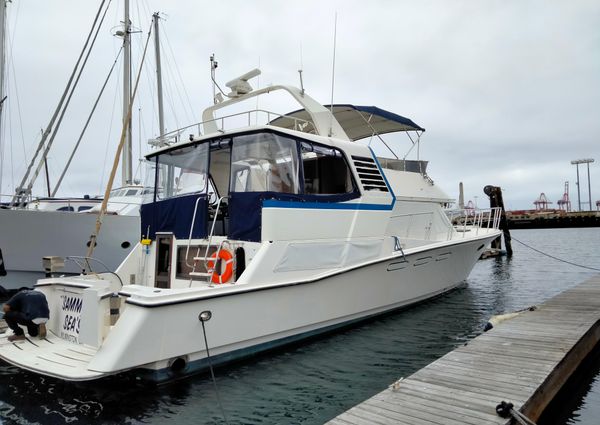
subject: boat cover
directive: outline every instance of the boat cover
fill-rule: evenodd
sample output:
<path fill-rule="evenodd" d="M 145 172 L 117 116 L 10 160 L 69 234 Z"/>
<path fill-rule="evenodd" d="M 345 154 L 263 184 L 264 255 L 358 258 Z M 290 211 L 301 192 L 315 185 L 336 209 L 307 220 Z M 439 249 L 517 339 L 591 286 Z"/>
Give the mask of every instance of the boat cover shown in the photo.
<path fill-rule="evenodd" d="M 426 130 L 409 119 L 391 112 L 384 110 L 374 106 L 361 106 L 346 104 L 337 104 L 333 106 L 333 114 L 334 116 L 348 136 L 350 140 L 354 141 L 377 134 L 382 134 L 394 132 L 411 131 L 424 131 Z M 294 129 L 296 122 L 289 118 L 296 118 L 310 122 L 310 117 L 308 113 L 305 109 L 295 111 L 291 112 L 270 122 L 271 125 L 289 129 Z M 331 105 L 324 105 L 327 109 L 331 109 Z"/>

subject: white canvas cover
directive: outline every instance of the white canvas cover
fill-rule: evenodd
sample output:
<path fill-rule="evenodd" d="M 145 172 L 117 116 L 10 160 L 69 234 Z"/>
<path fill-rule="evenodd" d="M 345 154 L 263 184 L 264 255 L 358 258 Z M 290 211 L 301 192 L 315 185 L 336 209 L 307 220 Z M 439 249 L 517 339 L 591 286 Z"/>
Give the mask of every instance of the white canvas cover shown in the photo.
<path fill-rule="evenodd" d="M 364 262 L 377 257 L 381 249 L 383 239 L 369 240 L 362 240 L 331 242 L 326 242 L 292 243 L 287 246 L 280 260 L 273 270 L 277 272 L 326 269 L 332 269 L 346 267 Z"/>

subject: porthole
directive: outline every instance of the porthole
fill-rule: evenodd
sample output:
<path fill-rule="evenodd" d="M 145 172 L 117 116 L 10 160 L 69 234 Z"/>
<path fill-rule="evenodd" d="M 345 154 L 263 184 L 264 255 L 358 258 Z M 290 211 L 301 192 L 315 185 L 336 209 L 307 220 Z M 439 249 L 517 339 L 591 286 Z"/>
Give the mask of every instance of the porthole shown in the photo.
<path fill-rule="evenodd" d="M 131 245 L 132 244 L 128 241 L 125 241 L 121 243 L 121 247 L 124 249 L 126 249 L 130 247 Z"/>

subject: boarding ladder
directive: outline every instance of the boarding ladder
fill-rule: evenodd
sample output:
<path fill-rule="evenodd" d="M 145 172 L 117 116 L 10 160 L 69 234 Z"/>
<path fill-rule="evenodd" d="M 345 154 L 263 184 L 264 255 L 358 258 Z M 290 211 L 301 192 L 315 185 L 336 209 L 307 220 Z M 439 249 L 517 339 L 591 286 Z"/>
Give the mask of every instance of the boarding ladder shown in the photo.
<path fill-rule="evenodd" d="M 201 254 L 202 246 L 198 246 L 196 254 L 193 258 L 193 264 L 188 264 L 188 257 L 191 244 L 192 234 L 197 213 L 198 203 L 201 198 L 198 198 L 196 202 L 188 239 L 188 245 L 186 251 L 186 264 L 193 269 L 189 274 L 191 278 L 189 284 L 190 288 L 193 282 L 192 277 L 197 276 L 205 278 L 208 285 L 212 287 L 212 278 L 216 271 L 220 269 L 221 263 L 219 257 L 220 252 L 224 245 L 228 245 L 229 241 L 225 240 L 221 241 L 213 257 L 208 255 L 211 246 L 218 214 L 223 200 L 227 198 L 227 196 L 223 196 L 218 199 L 214 214 L 212 221 L 211 230 L 208 236 L 207 244 L 203 255 Z M 196 271 L 197 266 L 203 263 L 207 272 L 202 272 Z M 213 266 L 209 266 L 212 261 Z"/>

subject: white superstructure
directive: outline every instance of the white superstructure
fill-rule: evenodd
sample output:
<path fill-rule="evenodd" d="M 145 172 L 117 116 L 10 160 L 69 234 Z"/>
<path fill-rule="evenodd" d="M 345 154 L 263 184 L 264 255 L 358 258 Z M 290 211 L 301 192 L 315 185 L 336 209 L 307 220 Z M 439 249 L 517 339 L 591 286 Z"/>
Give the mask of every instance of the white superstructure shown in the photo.
<path fill-rule="evenodd" d="M 141 210 L 143 238 L 115 273 L 40 280 L 36 287 L 48 297 L 51 313 L 46 341 L 8 343 L 4 336 L 0 338 L 0 358 L 24 369 L 68 380 L 87 380 L 134 369 L 162 379 L 246 356 L 444 293 L 465 280 L 485 246 L 497 236 L 498 211 L 479 212 L 456 226 L 443 211 L 450 200 L 426 174 L 424 162 L 377 158 L 371 149 L 354 141 L 367 135 L 398 131 L 424 131 L 412 121 L 377 108 L 339 105 L 327 109 L 293 86 L 273 86 L 253 92 L 247 81 L 253 74 L 230 82 L 231 98 L 204 111 L 204 136 L 193 136 L 156 151 L 146 157 L 155 165 L 152 173 L 153 189 Z M 262 111 L 250 112 L 267 116 L 267 123 L 233 130 L 225 128 L 225 118 L 214 118 L 217 109 L 275 90 L 288 91 L 303 109 L 284 116 Z"/>

